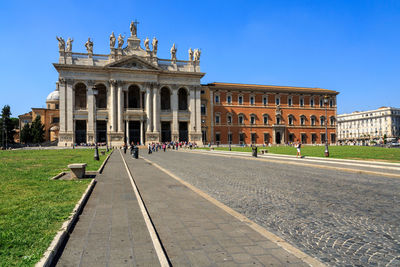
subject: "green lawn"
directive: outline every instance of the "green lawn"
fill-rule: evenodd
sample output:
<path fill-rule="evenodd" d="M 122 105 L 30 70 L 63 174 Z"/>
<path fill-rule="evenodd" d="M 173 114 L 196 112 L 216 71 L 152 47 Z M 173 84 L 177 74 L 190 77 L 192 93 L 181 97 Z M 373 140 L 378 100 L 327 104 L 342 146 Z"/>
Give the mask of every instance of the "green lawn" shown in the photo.
<path fill-rule="evenodd" d="M 333 158 L 354 159 L 371 160 L 375 160 L 395 162 L 400 162 L 400 149 L 398 148 L 366 147 L 368 146 L 329 146 L 330 157 Z M 324 146 L 303 146 L 301 150 L 302 155 L 308 157 L 324 157 Z M 259 149 L 267 149 L 269 154 L 270 153 L 292 155 L 296 155 L 296 150 L 294 147 L 286 146 L 282 146 L 264 147 L 266 148 L 260 146 Z M 250 152 L 252 148 L 248 147 L 232 147 L 232 151 Z M 229 150 L 229 148 L 225 147 L 214 147 L 215 150 Z"/>
<path fill-rule="evenodd" d="M 100 155 L 100 161 L 94 161 L 93 156 L 93 149 L 70 149 L 66 150 L 38 150 L 0 151 L 0 266 L 31 266 L 38 262 L 65 220 L 67 219 L 89 184 L 91 180 L 70 181 L 50 180 L 48 179 L 67 169 L 67 165 L 71 163 L 87 163 L 87 170 L 95 171 L 99 168 L 106 156 Z"/>

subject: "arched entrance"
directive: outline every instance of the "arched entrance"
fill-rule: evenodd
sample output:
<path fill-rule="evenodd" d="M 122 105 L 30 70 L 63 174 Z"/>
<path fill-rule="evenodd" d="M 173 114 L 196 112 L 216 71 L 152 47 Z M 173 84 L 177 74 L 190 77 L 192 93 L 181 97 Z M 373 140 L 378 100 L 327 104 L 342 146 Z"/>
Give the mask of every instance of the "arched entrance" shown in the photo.
<path fill-rule="evenodd" d="M 167 87 L 163 87 L 161 90 L 160 94 L 161 100 L 161 110 L 170 110 L 171 107 L 170 102 L 170 95 L 171 95 L 170 91 Z"/>

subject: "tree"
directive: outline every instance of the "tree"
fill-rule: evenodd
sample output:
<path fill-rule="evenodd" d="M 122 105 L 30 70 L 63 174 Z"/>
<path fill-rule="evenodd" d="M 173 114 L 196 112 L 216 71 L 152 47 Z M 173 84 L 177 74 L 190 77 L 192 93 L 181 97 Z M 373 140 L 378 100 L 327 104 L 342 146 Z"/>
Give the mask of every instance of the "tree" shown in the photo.
<path fill-rule="evenodd" d="M 44 126 L 41 122 L 41 117 L 42 116 L 38 115 L 33 122 L 31 128 L 32 135 L 33 139 L 33 143 L 42 143 L 44 140 L 44 132 L 45 134 Z"/>
<path fill-rule="evenodd" d="M 32 143 L 33 139 L 32 129 L 30 125 L 27 122 L 21 130 L 20 135 L 20 141 L 26 144 L 28 143 Z"/>
<path fill-rule="evenodd" d="M 15 129 L 14 124 L 10 117 L 11 115 L 10 107 L 9 105 L 5 105 L 2 110 L 2 114 L 0 122 L 0 127 L 1 131 L 0 138 L 0 144 L 5 146 L 7 144 L 14 143 L 14 134 L 15 132 L 14 127 Z"/>

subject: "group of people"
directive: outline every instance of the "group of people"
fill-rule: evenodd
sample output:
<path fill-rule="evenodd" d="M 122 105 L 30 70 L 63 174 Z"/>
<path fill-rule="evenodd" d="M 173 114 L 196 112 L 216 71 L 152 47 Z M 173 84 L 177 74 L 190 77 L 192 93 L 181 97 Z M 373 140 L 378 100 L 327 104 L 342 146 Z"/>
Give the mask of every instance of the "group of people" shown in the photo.
<path fill-rule="evenodd" d="M 197 143 L 193 142 L 195 143 L 184 141 L 186 142 L 180 141 L 181 142 L 174 141 L 170 141 L 172 142 L 154 143 L 149 143 L 147 147 L 148 149 L 148 154 L 150 154 L 153 152 L 157 152 L 160 150 L 164 150 L 162 151 L 166 152 L 166 149 L 171 149 L 178 150 L 178 148 L 182 148 L 189 149 L 197 148 Z"/>

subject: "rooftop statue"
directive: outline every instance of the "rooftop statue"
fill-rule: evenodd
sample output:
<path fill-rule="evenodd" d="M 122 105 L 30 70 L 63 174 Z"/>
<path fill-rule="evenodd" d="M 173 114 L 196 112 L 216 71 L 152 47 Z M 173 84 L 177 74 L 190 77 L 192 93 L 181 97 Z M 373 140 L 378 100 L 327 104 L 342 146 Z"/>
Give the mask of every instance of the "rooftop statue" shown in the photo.
<path fill-rule="evenodd" d="M 195 49 L 194 52 L 194 61 L 200 61 L 201 50 L 199 49 Z"/>
<path fill-rule="evenodd" d="M 68 38 L 67 43 L 66 51 L 68 52 L 72 52 L 72 44 L 74 40 L 70 38 Z"/>
<path fill-rule="evenodd" d="M 110 36 L 110 47 L 111 49 L 115 47 L 116 39 L 113 31 L 112 34 Z"/>
<path fill-rule="evenodd" d="M 124 43 L 124 41 L 125 35 L 123 38 L 121 34 L 119 34 L 118 39 L 118 48 L 121 49 Z"/>
<path fill-rule="evenodd" d="M 158 45 L 158 41 L 155 36 L 152 41 L 153 51 L 156 55 L 157 52 Z"/>
<path fill-rule="evenodd" d="M 131 36 L 137 36 L 137 28 L 135 24 L 136 24 L 136 23 L 132 21 L 130 25 Z"/>
<path fill-rule="evenodd" d="M 93 53 L 93 43 L 90 39 L 90 38 L 89 36 L 87 43 L 86 41 L 85 46 L 87 50 L 87 51 L 89 54 Z"/>
<path fill-rule="evenodd" d="M 174 46 L 172 46 L 170 51 L 171 55 L 171 59 L 172 61 L 176 61 L 176 54 L 177 50 L 175 46 L 175 42 L 173 45 Z"/>
<path fill-rule="evenodd" d="M 59 51 L 65 51 L 65 42 L 63 38 L 61 37 L 56 36 L 57 39 L 59 43 L 58 47 L 59 45 Z"/>
<path fill-rule="evenodd" d="M 189 55 L 189 61 L 193 61 L 193 51 L 190 47 L 188 51 Z"/>
<path fill-rule="evenodd" d="M 146 51 L 150 51 L 149 43 L 149 39 L 147 36 L 144 42 L 144 45 L 146 49 Z"/>

